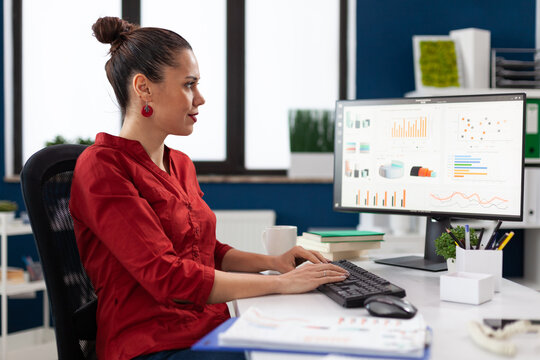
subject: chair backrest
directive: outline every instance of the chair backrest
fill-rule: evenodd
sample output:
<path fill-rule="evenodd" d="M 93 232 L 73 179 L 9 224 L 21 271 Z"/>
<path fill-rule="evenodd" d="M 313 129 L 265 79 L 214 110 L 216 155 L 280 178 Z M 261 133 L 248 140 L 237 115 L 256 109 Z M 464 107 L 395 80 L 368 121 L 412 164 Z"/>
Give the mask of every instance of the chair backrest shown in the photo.
<path fill-rule="evenodd" d="M 66 144 L 47 147 L 34 154 L 26 163 L 21 173 L 21 183 L 23 195 L 42 266 L 52 312 L 59 360 L 95 359 L 95 306 L 91 306 L 93 312 L 89 318 L 90 324 L 77 324 L 74 315 L 79 308 L 89 308 L 88 304 L 96 303 L 97 298 L 92 285 L 81 263 L 73 228 L 73 222 L 69 210 L 70 193 L 73 171 L 78 157 L 87 146 Z M 90 329 L 91 336 L 80 334 L 80 328 Z"/>

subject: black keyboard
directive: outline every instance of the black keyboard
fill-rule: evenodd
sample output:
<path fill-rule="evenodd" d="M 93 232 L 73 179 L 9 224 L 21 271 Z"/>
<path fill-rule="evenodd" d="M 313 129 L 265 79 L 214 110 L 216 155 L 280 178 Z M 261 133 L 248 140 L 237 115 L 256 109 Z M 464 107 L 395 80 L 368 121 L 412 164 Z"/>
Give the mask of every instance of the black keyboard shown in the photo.
<path fill-rule="evenodd" d="M 318 290 L 345 308 L 363 307 L 365 299 L 371 296 L 384 294 L 400 297 L 405 297 L 405 290 L 374 274 L 346 260 L 340 260 L 331 263 L 348 271 L 350 275 L 348 278 L 341 282 L 325 284 L 318 287 Z"/>

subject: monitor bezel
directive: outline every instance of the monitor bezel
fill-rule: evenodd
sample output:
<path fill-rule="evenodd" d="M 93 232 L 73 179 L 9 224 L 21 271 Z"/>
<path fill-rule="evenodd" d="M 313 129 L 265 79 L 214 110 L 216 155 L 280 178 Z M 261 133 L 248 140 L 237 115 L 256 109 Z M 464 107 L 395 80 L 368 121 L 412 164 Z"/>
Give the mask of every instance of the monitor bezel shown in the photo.
<path fill-rule="evenodd" d="M 462 218 L 467 219 L 471 218 L 485 220 L 523 221 L 524 182 L 525 154 L 525 140 L 526 128 L 525 124 L 526 108 L 526 93 L 520 92 L 509 92 L 507 93 L 483 94 L 440 96 L 396 98 L 349 100 L 337 100 L 335 110 L 334 165 L 333 190 L 333 210 L 340 212 L 363 213 L 426 216 L 434 218 Z M 485 101 L 520 101 L 511 97 L 522 96 L 523 106 L 522 143 L 521 159 L 521 189 L 520 202 L 520 215 L 483 214 L 477 214 L 443 211 L 406 210 L 394 209 L 380 209 L 368 207 L 348 207 L 338 204 L 341 194 L 343 147 L 338 148 L 343 135 L 341 130 L 339 129 L 338 112 L 344 110 L 342 105 L 357 106 L 387 105 L 416 104 L 414 103 L 477 102 L 479 98 Z"/>

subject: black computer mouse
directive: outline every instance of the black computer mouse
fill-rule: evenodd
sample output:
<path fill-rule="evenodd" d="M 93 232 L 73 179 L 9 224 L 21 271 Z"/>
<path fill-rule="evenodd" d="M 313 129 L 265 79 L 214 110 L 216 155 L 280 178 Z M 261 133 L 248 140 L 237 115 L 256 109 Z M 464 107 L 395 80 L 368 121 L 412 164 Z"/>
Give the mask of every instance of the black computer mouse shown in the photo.
<path fill-rule="evenodd" d="M 371 315 L 379 317 L 402 318 L 408 319 L 414 317 L 417 312 L 417 308 L 408 301 L 391 295 L 376 295 L 370 297 L 365 300 L 364 305 L 367 310 Z"/>

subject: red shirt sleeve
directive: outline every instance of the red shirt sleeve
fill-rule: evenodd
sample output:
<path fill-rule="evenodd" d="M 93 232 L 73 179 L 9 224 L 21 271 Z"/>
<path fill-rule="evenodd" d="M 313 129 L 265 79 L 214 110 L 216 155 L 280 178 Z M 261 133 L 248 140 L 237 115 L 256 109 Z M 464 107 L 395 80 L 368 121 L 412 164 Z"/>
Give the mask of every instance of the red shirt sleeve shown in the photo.
<path fill-rule="evenodd" d="M 78 243 L 85 266 L 96 268 L 104 264 L 99 264 L 100 258 L 96 256 L 90 256 L 91 251 L 98 248 L 90 242 L 100 241 L 128 273 L 159 302 L 179 306 L 173 299 L 179 300 L 184 303 L 193 303 L 199 310 L 206 303 L 213 285 L 214 277 L 214 268 L 189 259 L 181 259 L 175 251 L 171 241 L 166 235 L 157 215 L 146 199 L 141 196 L 124 164 L 115 157 L 114 153 L 96 151 L 90 156 L 88 152 L 83 153 L 77 164 L 73 180 L 70 207 L 74 220 Z M 222 259 L 223 246 L 218 246 L 217 258 Z"/>
<path fill-rule="evenodd" d="M 221 270 L 222 270 L 222 264 L 223 258 L 228 251 L 232 249 L 232 247 L 226 244 L 224 244 L 218 241 L 216 241 L 216 246 L 214 254 L 214 258 L 216 269 Z"/>

